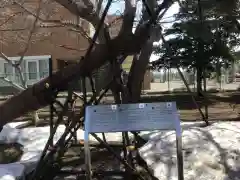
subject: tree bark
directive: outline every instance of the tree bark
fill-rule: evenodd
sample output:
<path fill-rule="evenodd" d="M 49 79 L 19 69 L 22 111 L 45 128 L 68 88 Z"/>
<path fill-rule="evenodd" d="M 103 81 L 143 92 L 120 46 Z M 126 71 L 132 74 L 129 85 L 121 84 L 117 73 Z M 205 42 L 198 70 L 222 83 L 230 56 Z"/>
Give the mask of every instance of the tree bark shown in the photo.
<path fill-rule="evenodd" d="M 153 44 L 153 40 L 151 39 L 150 38 L 144 46 L 139 56 L 135 56 L 131 68 L 128 80 L 128 86 L 130 98 L 129 96 L 129 102 L 135 103 L 139 101 L 141 93 L 142 87 L 142 83 L 144 79 L 144 77 L 149 60 L 152 53 Z"/>
<path fill-rule="evenodd" d="M 26 83 L 23 79 L 22 74 L 18 75 L 21 77 L 22 81 L 22 86 L 19 85 L 5 78 L 1 78 L 2 80 L 8 83 L 18 91 L 20 92 L 26 89 L 27 89 Z M 32 122 L 35 126 L 36 124 L 39 120 L 38 112 L 36 111 L 32 112 L 29 113 L 29 114 L 32 118 Z"/>
<path fill-rule="evenodd" d="M 142 85 L 147 67 L 149 63 L 150 57 L 152 53 L 153 46 L 153 42 L 158 40 L 160 39 L 154 39 L 159 36 L 157 35 L 156 37 L 156 33 L 162 33 L 158 31 L 156 32 L 154 28 L 153 27 L 149 27 L 150 32 L 149 34 L 150 38 L 148 40 L 144 45 L 140 53 L 140 54 L 134 56 L 133 62 L 130 71 L 128 79 L 128 85 L 127 83 L 128 89 L 128 101 L 134 103 L 138 102 L 140 99 L 142 87 Z M 147 1 L 150 12 L 145 8 L 143 8 L 143 20 L 145 20 L 154 15 L 157 2 L 156 0 L 151 0 Z M 165 9 L 166 7 L 165 11 L 168 8 L 169 4 L 163 4 L 166 2 L 163 2 L 162 6 L 166 6 Z M 166 11 L 160 15 L 160 18 L 162 18 Z M 136 30 L 136 33 L 139 29 L 139 25 Z"/>
<path fill-rule="evenodd" d="M 201 67 L 199 66 L 198 65 L 196 69 L 197 73 L 197 92 L 198 96 L 201 96 L 202 94 L 202 81 L 203 71 Z"/>

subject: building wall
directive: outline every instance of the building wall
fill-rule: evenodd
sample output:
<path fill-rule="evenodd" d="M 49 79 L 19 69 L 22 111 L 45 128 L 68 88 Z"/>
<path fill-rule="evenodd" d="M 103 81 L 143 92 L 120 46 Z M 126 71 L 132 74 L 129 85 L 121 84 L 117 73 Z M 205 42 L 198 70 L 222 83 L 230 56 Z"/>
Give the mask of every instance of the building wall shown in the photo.
<path fill-rule="evenodd" d="M 25 56 L 34 56 L 51 55 L 53 60 L 53 67 L 55 71 L 58 67 L 57 62 L 58 57 L 59 58 L 69 59 L 74 58 L 79 58 L 84 55 L 89 44 L 85 37 L 78 33 L 69 29 L 73 28 L 69 26 L 46 28 L 46 25 L 41 25 L 41 22 L 39 22 L 31 39 L 28 49 L 25 54 Z M 21 56 L 27 44 L 27 40 L 29 36 L 29 31 L 34 20 L 30 14 L 23 13 L 15 18 L 11 18 L 5 28 L 0 28 L 1 29 L 10 29 L 7 31 L 0 31 L 0 35 L 2 40 L 0 40 L 0 51 L 10 57 Z M 65 22 L 78 23 L 82 25 L 87 33 L 89 33 L 89 23 L 82 20 L 77 19 L 77 17 L 73 15 L 66 9 L 58 4 L 53 2 L 54 3 L 48 6 L 46 6 L 42 13 L 43 15 L 40 17 L 49 20 L 60 20 Z M 4 18 L 7 18 L 6 14 L 10 15 L 15 12 L 22 10 L 17 6 L 12 5 L 7 8 L 2 8 L 7 12 L 0 12 L 0 25 L 4 20 Z M 26 2 L 26 8 L 29 8 L 33 13 L 37 6 L 37 0 Z M 51 15 L 48 16 L 43 14 L 44 12 Z M 50 13 L 53 11 L 50 7 L 54 8 L 54 13 Z"/>

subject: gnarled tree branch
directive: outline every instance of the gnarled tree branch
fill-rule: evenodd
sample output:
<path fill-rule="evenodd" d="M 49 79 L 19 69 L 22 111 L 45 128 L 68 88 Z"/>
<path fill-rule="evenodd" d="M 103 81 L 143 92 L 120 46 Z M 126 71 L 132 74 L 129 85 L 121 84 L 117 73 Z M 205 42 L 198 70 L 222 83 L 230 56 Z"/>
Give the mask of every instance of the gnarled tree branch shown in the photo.
<path fill-rule="evenodd" d="M 136 12 L 136 1 L 134 0 L 125 0 L 125 9 L 123 17 L 123 21 L 121 29 L 119 34 L 121 35 L 124 34 L 126 36 L 130 34 L 132 34 L 132 32 L 134 21 L 135 16 Z"/>
<path fill-rule="evenodd" d="M 71 12 L 71 13 L 84 19 L 90 23 L 96 28 L 98 25 L 100 21 L 99 14 L 98 15 L 95 9 L 94 11 L 94 4 L 89 0 L 55 0 L 55 1 L 63 6 Z M 105 24 L 104 24 L 99 34 L 100 43 L 105 42 L 106 38 L 105 39 L 106 35 L 109 37 L 110 37 L 109 33 L 106 30 L 107 25 Z"/>
<path fill-rule="evenodd" d="M 145 43 L 142 49 L 141 50 L 140 54 L 134 56 L 129 75 L 128 80 L 128 85 L 129 95 L 130 97 L 128 98 L 130 102 L 136 102 L 139 100 L 141 92 L 142 86 L 142 84 L 147 66 L 149 62 L 149 59 L 152 53 L 153 43 L 155 41 L 153 27 L 149 27 L 148 32 L 149 33 L 144 35 L 146 36 L 147 35 L 151 37 L 145 42 Z M 166 2 L 169 0 L 164 0 L 164 1 L 160 6 L 161 10 L 164 12 L 159 15 L 158 19 L 161 19 L 169 7 L 171 3 L 172 2 Z M 150 12 L 154 12 L 155 13 L 154 9 L 156 2 L 155 0 L 151 0 L 150 5 Z M 139 24 L 135 32 L 135 35 L 139 37 L 141 32 L 142 32 L 141 28 L 142 24 Z M 143 13 L 143 16 L 145 20 L 147 16 L 151 16 L 150 19 L 154 15 L 150 14 L 146 9 Z"/>

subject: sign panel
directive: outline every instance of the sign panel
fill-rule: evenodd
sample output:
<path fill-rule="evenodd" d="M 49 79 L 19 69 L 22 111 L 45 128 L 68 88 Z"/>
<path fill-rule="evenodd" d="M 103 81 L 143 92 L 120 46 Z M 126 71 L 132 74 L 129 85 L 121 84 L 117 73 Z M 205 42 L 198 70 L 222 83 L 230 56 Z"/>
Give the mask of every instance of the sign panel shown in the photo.
<path fill-rule="evenodd" d="M 86 108 L 85 125 L 85 129 L 88 133 L 111 132 L 141 131 L 160 130 L 175 130 L 180 127 L 180 123 L 178 119 L 178 113 L 175 102 L 163 102 L 161 103 L 149 103 L 131 104 L 109 105 L 103 105 L 89 106 Z"/>

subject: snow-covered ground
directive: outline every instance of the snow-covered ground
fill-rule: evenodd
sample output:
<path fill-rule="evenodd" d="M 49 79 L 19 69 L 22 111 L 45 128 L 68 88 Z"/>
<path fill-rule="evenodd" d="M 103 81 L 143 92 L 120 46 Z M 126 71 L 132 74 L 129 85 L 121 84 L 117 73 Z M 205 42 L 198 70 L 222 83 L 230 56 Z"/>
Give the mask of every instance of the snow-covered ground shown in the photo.
<path fill-rule="evenodd" d="M 240 122 L 219 122 L 205 128 L 199 128 L 196 124 L 184 123 L 182 124 L 183 130 L 183 144 L 184 166 L 185 180 L 205 180 L 209 179 L 222 180 L 240 180 Z M 30 170 L 39 158 L 49 136 L 49 128 L 45 127 L 29 128 L 18 130 L 14 128 L 19 124 L 16 123 L 12 123 L 6 125 L 0 135 L 0 142 L 9 142 L 7 143 L 18 142 L 24 146 L 24 153 L 20 161 L 16 163 L 6 164 L 0 165 L 0 180 L 14 180 L 16 177 L 23 176 L 25 171 L 26 172 Z M 161 132 L 155 131 L 142 133 L 143 137 L 149 139 L 148 143 L 139 150 L 141 155 L 153 169 L 156 176 L 162 180 L 170 180 L 177 179 L 176 163 L 175 132 Z M 112 141 L 121 141 L 121 133 L 109 133 L 107 136 L 107 140 Z M 64 126 L 60 126 L 53 141 L 56 141 L 64 131 Z M 78 131 L 78 138 L 83 140 L 83 131 Z M 89 138 L 93 141 L 95 139 Z"/>
<path fill-rule="evenodd" d="M 183 127 L 183 143 L 184 169 L 184 174 L 185 180 L 240 180 L 240 122 L 231 123 L 229 122 L 222 122 L 220 123 L 216 123 L 206 128 L 202 128 L 194 126 L 186 128 Z M 141 156 L 145 159 L 149 166 L 154 169 L 155 176 L 162 180 L 173 180 L 177 179 L 176 162 L 176 156 L 175 133 L 171 132 L 154 132 L 156 133 L 151 133 L 149 142 L 140 149 Z"/>

